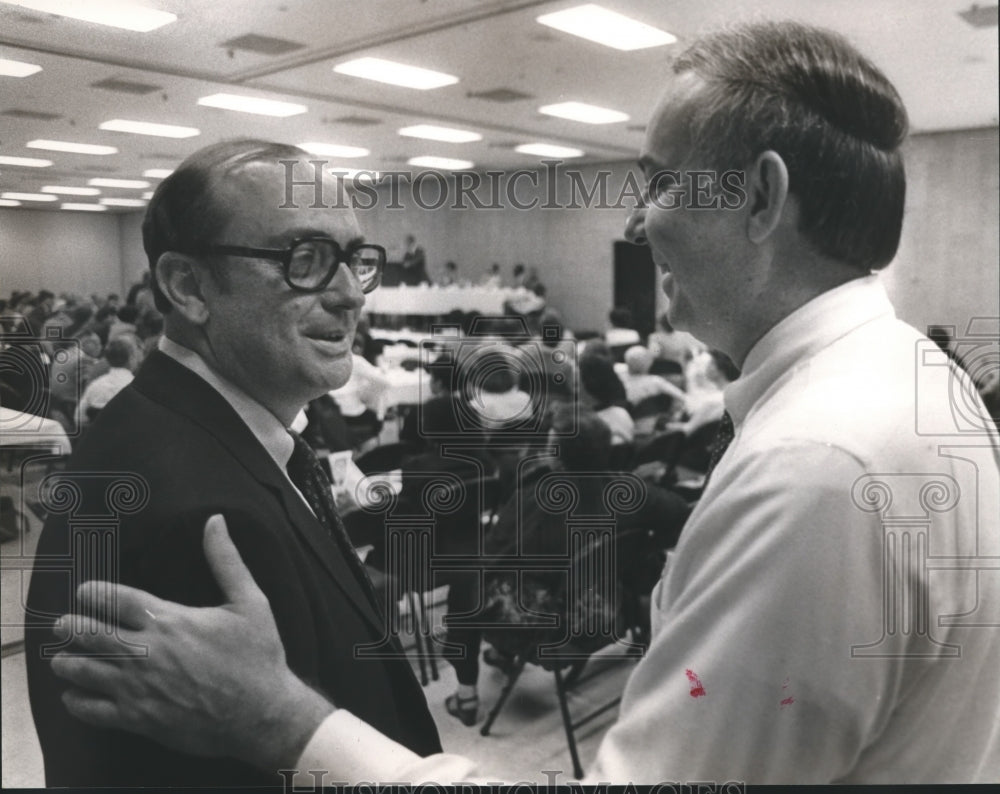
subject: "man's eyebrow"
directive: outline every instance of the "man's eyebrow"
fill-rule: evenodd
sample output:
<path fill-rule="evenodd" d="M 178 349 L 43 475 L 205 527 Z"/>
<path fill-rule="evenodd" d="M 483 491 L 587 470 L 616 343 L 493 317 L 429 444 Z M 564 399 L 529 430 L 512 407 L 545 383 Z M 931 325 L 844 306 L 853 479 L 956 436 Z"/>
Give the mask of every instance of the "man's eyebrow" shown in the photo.
<path fill-rule="evenodd" d="M 267 245 L 280 245 L 290 243 L 292 240 L 304 238 L 325 238 L 333 240 L 337 242 L 336 237 L 330 234 L 327 230 L 319 229 L 312 227 L 294 227 L 270 236 L 267 239 Z M 346 241 L 346 246 L 356 245 L 365 242 L 364 235 L 355 235 Z"/>

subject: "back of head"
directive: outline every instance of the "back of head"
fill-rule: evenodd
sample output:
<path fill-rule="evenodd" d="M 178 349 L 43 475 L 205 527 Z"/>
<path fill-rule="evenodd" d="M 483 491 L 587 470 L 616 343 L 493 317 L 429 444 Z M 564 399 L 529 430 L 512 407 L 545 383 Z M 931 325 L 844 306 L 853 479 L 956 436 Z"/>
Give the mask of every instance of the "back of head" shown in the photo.
<path fill-rule="evenodd" d="M 134 356 L 137 352 L 136 348 L 132 339 L 127 334 L 113 339 L 107 345 L 104 351 L 104 356 L 111 367 L 125 368 L 129 368 Z"/>
<path fill-rule="evenodd" d="M 636 345 L 627 349 L 624 355 L 624 361 L 630 374 L 635 375 L 642 375 L 648 373 L 652 365 L 654 358 L 653 354 L 645 347 L 641 345 Z"/>
<path fill-rule="evenodd" d="M 558 437 L 558 458 L 567 472 L 594 471 L 608 471 L 611 451 L 611 430 L 593 411 L 577 405 L 562 403 L 553 407 L 551 425 Z"/>
<path fill-rule="evenodd" d="M 580 359 L 579 365 L 581 386 L 592 399 L 595 410 L 602 410 L 613 405 L 623 405 L 626 400 L 626 394 L 623 383 L 615 371 L 613 361 L 600 357 L 591 357 L 585 356 Z"/>
<path fill-rule="evenodd" d="M 893 259 L 899 243 L 905 195 L 905 172 L 900 148 L 908 129 L 907 115 L 899 95 L 887 78 L 840 34 L 792 22 L 749 24 L 700 38 L 673 63 L 674 74 L 694 73 L 706 84 L 690 114 L 689 139 L 696 142 L 696 153 L 717 169 L 744 169 L 763 151 L 772 150 L 780 154 L 789 172 L 789 192 L 799 200 L 801 233 L 819 254 L 866 271 L 881 269 Z"/>
<path fill-rule="evenodd" d="M 612 325 L 617 328 L 634 328 L 634 321 L 632 313 L 627 307 L 617 306 L 612 309 L 609 313 L 609 320 Z"/>
<path fill-rule="evenodd" d="M 225 141 L 202 148 L 187 158 L 157 188 L 148 206 L 142 228 L 144 248 L 153 274 L 151 285 L 157 310 L 165 314 L 173 307 L 160 289 L 155 276 L 155 265 L 165 251 L 193 252 L 213 241 L 213 236 L 225 225 L 226 208 L 213 201 L 214 189 L 222 179 L 244 165 L 254 162 L 277 162 L 308 156 L 304 151 L 293 146 L 256 139 L 239 139 Z"/>

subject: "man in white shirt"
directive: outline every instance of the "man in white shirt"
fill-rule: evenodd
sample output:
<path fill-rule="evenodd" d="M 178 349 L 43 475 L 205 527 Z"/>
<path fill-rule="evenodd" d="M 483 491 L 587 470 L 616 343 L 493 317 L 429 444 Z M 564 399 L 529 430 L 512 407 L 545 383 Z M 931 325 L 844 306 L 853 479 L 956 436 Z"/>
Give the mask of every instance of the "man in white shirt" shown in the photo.
<path fill-rule="evenodd" d="M 1000 571 L 998 438 L 962 374 L 922 347 L 930 342 L 897 319 L 876 274 L 896 255 L 906 184 L 900 147 L 908 129 L 905 109 L 890 82 L 840 36 L 790 23 L 752 25 L 702 38 L 672 62 L 667 89 L 651 120 L 639 165 L 649 183 L 645 202 L 627 222 L 629 240 L 648 245 L 662 273 L 672 324 L 727 354 L 743 373 L 724 393 L 733 436 L 653 593 L 651 646 L 626 684 L 620 713 L 588 768 L 588 782 L 729 781 L 772 783 L 995 782 L 1000 776 Z M 295 684 L 279 663 L 242 680 L 202 655 L 202 673 L 211 668 L 211 686 L 189 682 L 151 654 L 146 677 L 121 664 L 99 676 L 87 661 L 59 659 L 58 670 L 105 697 L 76 692 L 73 706 L 79 716 L 180 742 L 193 736 L 248 759 L 265 739 L 253 733 L 255 707 L 222 724 L 197 703 L 230 686 L 242 686 L 242 701 L 274 703 Z M 298 758 L 287 757 L 290 770 L 329 770 L 329 780 L 452 781 L 486 777 L 472 760 L 442 754 L 423 759 L 381 736 L 334 702 Z M 134 593 L 125 594 L 143 642 L 164 643 L 170 631 L 141 617 L 141 609 L 163 610 L 171 631 L 224 636 L 263 618 L 252 586 L 217 525 L 205 537 L 236 618 L 222 610 L 200 615 Z M 314 713 L 315 697 L 297 690 L 288 696 L 302 714 Z M 144 697 L 144 715 L 115 689 L 127 686 Z M 302 731 L 306 716 L 285 726 Z"/>

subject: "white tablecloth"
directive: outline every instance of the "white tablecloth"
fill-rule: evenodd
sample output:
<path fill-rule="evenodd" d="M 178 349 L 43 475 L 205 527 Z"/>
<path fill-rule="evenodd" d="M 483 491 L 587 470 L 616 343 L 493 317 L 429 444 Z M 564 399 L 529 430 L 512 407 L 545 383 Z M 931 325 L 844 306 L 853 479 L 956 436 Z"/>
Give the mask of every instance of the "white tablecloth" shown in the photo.
<path fill-rule="evenodd" d="M 463 311 L 477 311 L 483 314 L 501 314 L 505 301 L 522 294 L 523 290 L 504 289 L 479 286 L 465 287 L 456 286 L 442 287 L 424 285 L 420 286 L 381 287 L 366 296 L 365 311 L 377 314 L 424 315 L 433 316 L 444 315 L 455 309 Z"/>

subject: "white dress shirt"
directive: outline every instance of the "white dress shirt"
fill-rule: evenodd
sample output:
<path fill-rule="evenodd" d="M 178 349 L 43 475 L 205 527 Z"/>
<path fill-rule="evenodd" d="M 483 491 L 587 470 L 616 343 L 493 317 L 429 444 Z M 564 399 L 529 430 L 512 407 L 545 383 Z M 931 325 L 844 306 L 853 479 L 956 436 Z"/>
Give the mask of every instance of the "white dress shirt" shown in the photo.
<path fill-rule="evenodd" d="M 929 350 L 934 345 L 897 319 L 877 277 L 865 277 L 824 293 L 786 318 L 757 342 L 745 361 L 742 377 L 727 388 L 726 401 L 737 436 L 716 469 L 652 595 L 652 643 L 626 684 L 618 720 L 605 735 L 585 782 L 742 781 L 753 783 L 874 783 L 995 782 L 1000 776 L 1000 460 L 997 433 L 981 418 L 961 376 Z M 323 722 L 300 758 L 299 769 L 328 769 L 336 780 L 397 780 L 451 782 L 485 776 L 471 760 L 444 754 L 421 760 L 341 710 Z M 967 415 L 955 410 L 955 393 L 967 395 Z"/>

